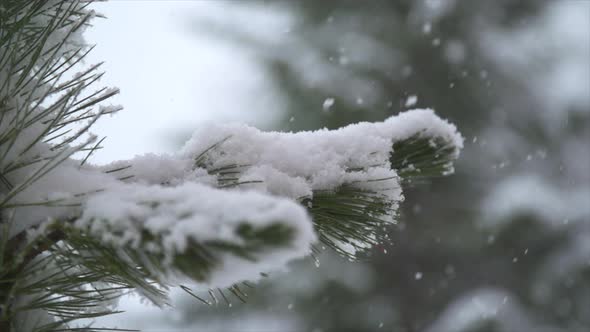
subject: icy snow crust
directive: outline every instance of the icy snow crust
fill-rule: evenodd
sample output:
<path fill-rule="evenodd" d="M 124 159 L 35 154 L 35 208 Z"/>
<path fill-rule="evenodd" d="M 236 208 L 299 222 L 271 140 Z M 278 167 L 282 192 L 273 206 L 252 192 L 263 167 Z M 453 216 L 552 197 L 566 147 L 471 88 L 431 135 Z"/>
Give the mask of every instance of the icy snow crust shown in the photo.
<path fill-rule="evenodd" d="M 157 251 L 164 255 L 165 263 L 170 265 L 174 255 L 185 250 L 188 239 L 199 241 L 216 240 L 237 241 L 234 232 L 239 223 L 245 221 L 254 226 L 263 226 L 273 222 L 284 223 L 295 230 L 295 238 L 290 248 L 261 253 L 255 263 L 228 255 L 224 256 L 222 267 L 216 270 L 207 284 L 211 286 L 224 286 L 247 279 L 257 279 L 260 272 L 280 268 L 289 260 L 306 255 L 316 239 L 311 218 L 298 202 L 303 198 L 312 198 L 315 190 L 335 190 L 344 185 L 352 185 L 384 194 L 393 202 L 399 202 L 403 198 L 398 176 L 389 163 L 393 142 L 419 134 L 428 137 L 440 137 L 457 147 L 457 154 L 462 145 L 462 139 L 454 126 L 436 116 L 432 110 L 415 110 L 399 114 L 379 123 L 357 123 L 340 129 L 293 133 L 265 132 L 243 125 L 217 125 L 199 129 L 178 154 L 168 155 L 149 154 L 103 166 L 80 165 L 79 161 L 70 158 L 9 200 L 14 204 L 40 203 L 36 206 L 16 207 L 11 236 L 49 220 L 76 220 L 74 225 L 90 232 L 106 243 L 115 246 L 128 246 Z M 234 180 L 229 187 L 220 182 L 220 169 L 232 169 Z M 162 238 L 160 245 L 146 243 L 142 238 L 142 230 Z M 38 168 L 33 165 L 19 172 L 21 181 Z M 172 271 L 163 277 L 173 281 L 179 277 Z M 38 152 L 49 148 L 41 143 Z"/>

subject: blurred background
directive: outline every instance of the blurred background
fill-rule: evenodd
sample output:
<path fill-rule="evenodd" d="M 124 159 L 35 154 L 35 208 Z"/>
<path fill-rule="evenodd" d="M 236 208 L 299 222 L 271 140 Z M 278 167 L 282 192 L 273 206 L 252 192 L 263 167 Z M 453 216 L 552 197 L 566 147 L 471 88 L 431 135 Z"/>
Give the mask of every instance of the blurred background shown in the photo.
<path fill-rule="evenodd" d="M 577 0 L 413 0 L 329 1 L 307 0 L 275 1 L 251 0 L 133 1 L 116 0 L 93 6 L 109 19 L 97 19 L 85 37 L 97 46 L 90 61 L 106 61 L 104 83 L 122 88 L 117 101 L 127 108 L 120 114 L 99 123 L 94 132 L 109 137 L 102 152 L 95 154 L 96 163 L 132 157 L 135 153 L 176 151 L 193 131 L 212 122 L 244 122 L 266 130 L 296 131 L 338 127 L 360 121 L 377 121 L 411 108 L 434 108 L 438 114 L 456 124 L 467 140 L 454 175 L 407 188 L 399 225 L 388 230 L 393 243 L 372 249 L 361 262 L 349 262 L 326 251 L 315 264 L 313 258 L 292 264 L 288 273 L 276 274 L 249 290 L 246 305 L 231 297 L 232 304 L 205 305 L 181 292 L 173 291 L 173 309 L 161 310 L 142 303 L 134 296 L 124 297 L 121 309 L 129 312 L 102 320 L 96 324 L 149 331 L 308 332 L 355 331 L 438 332 L 590 332 L 590 1 Z"/>

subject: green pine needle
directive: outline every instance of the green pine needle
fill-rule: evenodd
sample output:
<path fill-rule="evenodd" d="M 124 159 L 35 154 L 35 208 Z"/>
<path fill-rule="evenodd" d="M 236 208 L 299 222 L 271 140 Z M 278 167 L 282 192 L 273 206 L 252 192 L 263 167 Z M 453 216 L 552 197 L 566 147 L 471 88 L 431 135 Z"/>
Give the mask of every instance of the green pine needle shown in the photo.
<path fill-rule="evenodd" d="M 453 162 L 458 158 L 458 147 L 451 142 L 442 137 L 431 137 L 422 132 L 414 135 L 404 140 L 394 142 L 390 160 L 392 166 L 397 172 L 402 179 L 407 180 L 445 176 L 450 174 L 454 171 Z"/>
<path fill-rule="evenodd" d="M 385 230 L 391 223 L 398 202 L 393 201 L 385 195 L 378 193 L 354 187 L 353 185 L 345 185 L 333 191 L 313 191 L 313 199 L 306 198 L 302 200 L 302 204 L 307 207 L 318 233 L 321 242 L 343 256 L 353 260 L 358 258 L 354 251 L 364 251 L 371 246 L 383 243 L 387 241 Z M 343 249 L 343 244 L 352 247 L 353 251 Z"/>

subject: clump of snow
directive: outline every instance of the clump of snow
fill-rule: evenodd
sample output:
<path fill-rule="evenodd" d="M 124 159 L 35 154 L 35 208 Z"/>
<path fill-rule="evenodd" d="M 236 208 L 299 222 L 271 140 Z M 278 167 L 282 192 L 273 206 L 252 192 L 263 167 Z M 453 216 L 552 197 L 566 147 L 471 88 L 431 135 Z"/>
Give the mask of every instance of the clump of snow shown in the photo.
<path fill-rule="evenodd" d="M 210 176 L 204 169 L 194 169 L 194 160 L 185 158 L 180 158 L 176 155 L 147 153 L 149 154 L 139 155 L 130 160 L 122 160 L 98 167 L 104 172 L 108 172 L 119 179 L 123 179 L 127 182 L 135 182 L 147 184 L 178 185 L 186 181 L 191 181 L 213 185 L 216 183 L 215 177 Z"/>
<path fill-rule="evenodd" d="M 253 253 L 254 261 L 224 253 L 219 259 L 221 264 L 213 272 L 207 284 L 213 287 L 225 287 L 244 280 L 257 280 L 261 271 L 275 270 L 291 260 L 308 254 L 311 245 L 316 239 L 312 224 L 303 207 L 289 200 L 249 191 L 242 192 L 222 190 L 195 183 L 187 183 L 174 187 L 149 186 L 136 184 L 124 185 L 92 196 L 85 204 L 81 217 L 75 222 L 75 226 L 87 230 L 102 241 L 115 247 L 128 247 L 160 255 L 164 258 L 162 264 L 170 269 L 164 273 L 171 280 L 183 276 L 174 270 L 173 261 L 175 256 L 186 251 L 191 240 L 201 244 L 216 242 L 223 242 L 239 245 L 244 241 L 235 232 L 239 226 L 246 224 L 256 228 L 278 224 L 282 224 L 294 230 L 295 237 L 291 242 L 282 246 L 259 251 Z"/>
<path fill-rule="evenodd" d="M 79 167 L 80 162 L 72 159 L 63 161 L 55 166 L 43 176 L 32 182 L 30 174 L 35 174 L 49 168 L 44 165 L 36 165 L 11 173 L 10 178 L 17 188 L 24 183 L 20 181 L 25 181 L 29 184 L 21 191 L 12 198 L 5 195 L 0 195 L 0 201 L 8 199 L 6 204 L 13 207 L 14 218 L 17 222 L 11 223 L 9 238 L 31 227 L 51 219 L 65 219 L 77 216 L 80 212 L 79 204 L 89 196 L 97 191 L 109 188 L 118 184 L 114 177 L 98 172 L 91 167 Z"/>
<path fill-rule="evenodd" d="M 383 184 L 379 181 L 369 184 L 372 180 L 391 178 L 383 181 L 398 189 L 397 174 L 391 167 L 389 160 L 393 143 L 418 134 L 428 137 L 441 137 L 458 149 L 462 148 L 463 140 L 454 126 L 436 116 L 432 110 L 416 110 L 405 112 L 379 123 L 358 123 L 335 130 L 320 129 L 316 131 L 291 133 L 271 132 L 262 132 L 255 128 L 244 125 L 228 124 L 209 126 L 197 131 L 181 151 L 181 157 L 189 159 L 207 152 L 204 168 L 215 169 L 229 165 L 255 165 L 260 168 L 255 172 L 264 182 L 259 185 L 269 192 L 275 194 L 291 192 L 290 198 L 298 199 L 302 193 L 317 190 L 333 190 L 344 184 L 365 182 L 369 189 Z M 397 198 L 402 194 L 396 189 L 389 192 Z M 307 189 L 302 188 L 303 180 L 307 185 Z M 294 193 L 291 188 L 301 188 Z M 250 176 L 250 181 L 256 177 Z"/>
<path fill-rule="evenodd" d="M 272 193 L 279 196 L 292 198 L 309 197 L 313 195 L 310 187 L 304 178 L 296 176 L 294 177 L 288 175 L 268 165 L 249 167 L 240 178 L 243 182 L 252 182 L 252 184 L 246 184 L 241 186 L 245 188 L 258 188 L 263 191 L 270 193 L 270 188 L 265 185 L 267 184 L 273 184 Z"/>
<path fill-rule="evenodd" d="M 123 109 L 122 105 L 107 105 L 109 106 L 100 105 L 99 108 L 99 113 L 104 114 L 112 114 L 117 112 Z"/>

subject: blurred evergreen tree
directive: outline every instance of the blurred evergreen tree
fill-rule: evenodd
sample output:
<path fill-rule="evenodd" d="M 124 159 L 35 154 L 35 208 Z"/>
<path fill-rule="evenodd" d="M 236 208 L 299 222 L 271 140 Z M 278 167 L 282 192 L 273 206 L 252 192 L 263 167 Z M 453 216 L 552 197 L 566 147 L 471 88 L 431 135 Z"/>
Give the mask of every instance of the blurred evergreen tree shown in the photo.
<path fill-rule="evenodd" d="M 268 55 L 266 59 L 289 103 L 287 114 L 277 128 L 295 130 L 339 127 L 354 122 L 379 120 L 408 108 L 429 107 L 460 125 L 469 143 L 454 177 L 437 179 L 408 191 L 401 224 L 389 234 L 395 244 L 390 248 L 375 248 L 368 260 L 373 283 L 360 293 L 336 282 L 324 282 L 324 287 L 312 294 L 298 294 L 293 306 L 303 317 L 310 331 L 406 331 L 506 332 L 525 331 L 587 331 L 590 326 L 590 261 L 589 212 L 583 201 L 590 202 L 590 159 L 584 147 L 590 140 L 590 113 L 587 104 L 551 106 L 532 91 L 528 77 L 537 73 L 518 71 L 495 59 L 482 36 L 488 31 L 516 32 L 531 26 L 560 5 L 554 2 L 533 0 L 445 1 L 374 0 L 370 1 L 327 1 L 301 0 L 287 4 L 302 17 L 296 29 L 287 33 L 284 44 L 263 44 L 237 32 L 223 34 Z M 530 58 L 531 66 L 541 73 L 551 64 L 561 61 L 559 52 L 552 48 L 544 48 Z M 564 200 L 564 209 L 570 217 L 544 212 L 560 202 L 542 201 L 547 195 Z M 279 300 L 269 296 L 252 301 L 264 303 L 272 313 Z M 533 43 L 552 46 L 553 40 L 539 32 Z M 494 200 L 495 195 L 515 203 L 504 211 Z M 502 192 L 503 183 L 521 189 L 520 195 L 510 198 L 516 191 Z M 548 113 L 558 114 L 550 122 L 544 117 Z M 590 75 L 590 63 L 581 69 Z M 589 8 L 579 1 L 580 12 Z M 524 183 L 518 182 L 528 178 L 539 179 Z M 292 278 L 307 278 L 304 272 Z M 524 45 L 513 45 L 517 53 Z M 449 319 L 456 324 L 444 325 Z"/>

